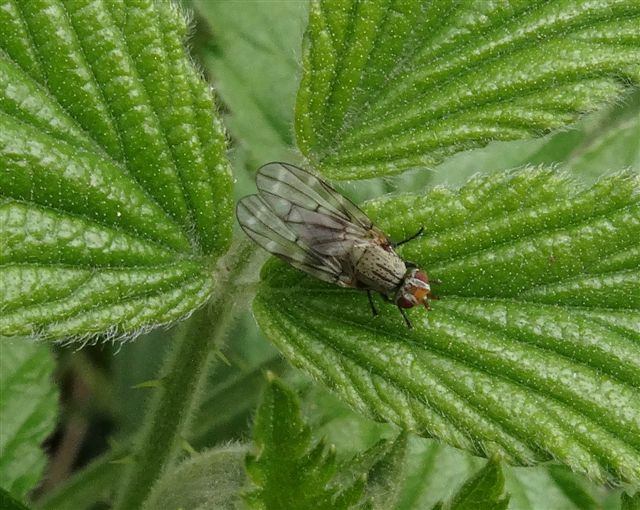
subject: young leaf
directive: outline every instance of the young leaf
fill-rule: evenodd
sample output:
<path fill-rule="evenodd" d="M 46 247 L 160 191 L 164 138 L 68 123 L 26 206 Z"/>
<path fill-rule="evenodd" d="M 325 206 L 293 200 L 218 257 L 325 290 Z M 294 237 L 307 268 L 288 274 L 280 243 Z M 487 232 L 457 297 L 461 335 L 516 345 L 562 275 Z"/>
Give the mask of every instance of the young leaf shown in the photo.
<path fill-rule="evenodd" d="M 400 495 L 400 488 L 405 475 L 405 468 L 408 446 L 408 435 L 403 432 L 393 441 L 381 440 L 375 445 L 353 459 L 347 465 L 351 464 L 350 472 L 354 475 L 358 472 L 368 472 L 368 477 L 365 492 L 365 498 L 368 498 L 373 509 L 380 510 L 386 510 L 395 507 Z"/>
<path fill-rule="evenodd" d="M 237 444 L 234 444 L 202 452 L 183 462 L 174 469 L 167 471 L 155 485 L 143 508 L 148 510 L 165 509 L 180 509 L 203 510 L 211 509 L 230 510 L 239 508 L 240 502 L 240 493 L 246 477 L 244 469 L 243 460 L 246 454 L 246 446 Z"/>
<path fill-rule="evenodd" d="M 436 184 L 461 185 L 475 173 L 493 173 L 526 165 L 556 165 L 559 169 L 568 171 L 577 176 L 582 182 L 595 182 L 599 177 L 621 169 L 629 168 L 635 172 L 640 172 L 640 137 L 636 136 L 640 131 L 640 88 L 622 97 L 619 102 L 585 116 L 570 129 L 558 132 L 544 138 L 494 143 L 484 148 L 460 153 L 448 159 L 436 168 L 432 175 L 431 183 Z M 409 177 L 416 172 L 407 173 Z"/>
<path fill-rule="evenodd" d="M 640 510 L 640 492 L 638 492 L 632 496 L 624 492 L 621 496 L 621 510 Z"/>
<path fill-rule="evenodd" d="M 257 412 L 254 425 L 255 452 L 247 455 L 246 466 L 249 476 L 257 488 L 246 494 L 245 499 L 250 507 L 270 510 L 319 509 L 349 509 L 361 499 L 365 480 L 361 477 L 352 478 L 349 483 L 333 488 L 329 484 L 336 470 L 335 449 L 327 449 L 321 440 L 311 448 L 311 430 L 300 415 L 299 403 L 295 394 L 276 379 L 271 379 Z"/>
<path fill-rule="evenodd" d="M 463 482 L 471 477 L 485 464 L 481 459 L 450 447 L 440 442 L 417 437 L 411 437 L 406 469 L 407 473 L 406 481 L 400 489 L 401 494 L 399 503 L 393 510 L 412 510 L 420 508 L 432 508 L 438 501 L 450 499 L 453 487 L 460 486 Z M 604 503 L 606 491 L 600 486 L 588 482 L 579 475 L 571 473 L 567 470 L 563 481 L 557 481 L 550 475 L 550 465 L 542 465 L 535 467 L 515 467 L 503 466 L 506 492 L 510 493 L 509 510 L 588 510 L 605 509 L 614 510 L 611 506 Z"/>
<path fill-rule="evenodd" d="M 526 170 L 475 178 L 458 191 L 438 187 L 424 195 L 405 195 L 378 199 L 365 208 L 375 222 L 395 240 L 402 240 L 424 226 L 424 235 L 402 247 L 401 253 L 443 283 L 435 287 L 442 300 L 432 302 L 433 311 L 410 310 L 414 328 L 408 330 L 396 308 L 384 305 L 379 316 L 372 319 L 366 295 L 324 284 L 276 261 L 263 269 L 263 282 L 253 307 L 262 329 L 290 361 L 334 390 L 356 409 L 376 419 L 393 422 L 426 436 L 438 437 L 455 446 L 482 455 L 498 454 L 513 463 L 529 465 L 553 457 L 595 480 L 640 482 L 640 248 L 640 176 L 625 174 L 607 177 L 586 191 L 553 170 Z"/>
<path fill-rule="evenodd" d="M 58 394 L 52 379 L 54 360 L 48 346 L 31 342 L 26 339 L 16 339 L 12 341 L 0 338 L 0 485 L 16 497 L 22 498 L 35 487 L 43 472 L 47 459 L 41 445 L 44 440 L 54 429 L 56 422 Z"/>
<path fill-rule="evenodd" d="M 509 495 L 504 494 L 504 486 L 505 480 L 499 461 L 494 459 L 488 461 L 486 465 L 462 485 L 452 497 L 448 501 L 434 505 L 434 509 L 451 510 L 473 510 L 477 509 L 490 510 L 505 510 L 509 503 Z"/>
<path fill-rule="evenodd" d="M 14 498 L 11 494 L 4 489 L 0 487 L 0 507 L 4 510 L 29 510 L 27 506 L 22 503 Z"/>
<path fill-rule="evenodd" d="M 111 507 L 111 500 L 116 488 L 121 484 L 124 459 L 130 456 L 130 451 L 123 448 L 115 448 L 94 460 L 87 466 L 76 472 L 62 484 L 44 495 L 44 499 L 37 501 L 38 510 L 91 510 L 97 507 Z"/>
<path fill-rule="evenodd" d="M 491 140 L 512 140 L 534 137 L 575 122 L 579 115 L 617 97 L 629 83 L 640 83 L 640 5 L 636 0 L 585 2 L 579 0 L 487 2 L 441 0 L 427 3 L 416 0 L 359 2 L 355 0 L 313 0 L 303 50 L 304 71 L 297 100 L 296 125 L 297 144 L 315 167 L 334 179 L 351 179 L 393 174 L 412 167 L 433 166 L 455 152 L 485 145 Z"/>
<path fill-rule="evenodd" d="M 565 497 L 574 504 L 576 508 L 583 510 L 597 510 L 599 506 L 582 478 L 576 475 L 564 466 L 551 464 L 547 466 L 546 470 L 549 476 L 555 483 Z"/>
<path fill-rule="evenodd" d="M 224 154 L 224 135 L 209 90 L 192 65 L 183 46 L 187 30 L 183 14 L 172 3 L 147 0 L 125 5 L 85 0 L 40 0 L 26 3 L 1 0 L 0 75 L 0 279 L 2 283 L 0 333 L 6 335 L 34 335 L 51 339 L 99 334 L 120 335 L 183 317 L 205 302 L 212 289 L 211 260 L 228 249 L 231 231 L 231 180 Z"/>
<path fill-rule="evenodd" d="M 195 0 L 194 7 L 210 25 L 214 36 L 203 57 L 222 100 L 230 112 L 225 122 L 237 145 L 236 151 L 244 152 L 247 165 L 255 169 L 268 161 L 288 159 L 293 142 L 293 115 L 296 92 L 299 80 L 300 49 L 308 8 L 308 2 L 266 2 L 259 0 L 244 0 L 242 16 L 238 16 L 237 3 L 227 0 L 213 2 L 208 0 Z"/>

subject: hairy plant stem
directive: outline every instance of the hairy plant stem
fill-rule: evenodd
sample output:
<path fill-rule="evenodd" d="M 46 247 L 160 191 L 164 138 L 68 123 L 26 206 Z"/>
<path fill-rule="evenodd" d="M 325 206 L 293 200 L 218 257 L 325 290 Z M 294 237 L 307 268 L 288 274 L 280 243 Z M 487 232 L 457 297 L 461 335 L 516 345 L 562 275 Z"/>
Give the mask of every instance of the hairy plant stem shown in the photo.
<path fill-rule="evenodd" d="M 252 246 L 245 240 L 235 241 L 230 251 L 217 264 L 216 289 L 210 302 L 191 317 L 176 333 L 173 339 L 174 348 L 168 353 L 158 378 L 161 382 L 160 386 L 156 389 L 133 453 L 134 462 L 127 472 L 114 508 L 118 510 L 132 510 L 141 508 L 153 485 L 163 471 L 176 457 L 197 402 L 200 391 L 206 378 L 208 362 L 212 353 L 219 349 L 232 322 L 232 313 L 236 299 L 246 286 L 243 282 L 243 275 L 254 269 L 256 256 Z"/>

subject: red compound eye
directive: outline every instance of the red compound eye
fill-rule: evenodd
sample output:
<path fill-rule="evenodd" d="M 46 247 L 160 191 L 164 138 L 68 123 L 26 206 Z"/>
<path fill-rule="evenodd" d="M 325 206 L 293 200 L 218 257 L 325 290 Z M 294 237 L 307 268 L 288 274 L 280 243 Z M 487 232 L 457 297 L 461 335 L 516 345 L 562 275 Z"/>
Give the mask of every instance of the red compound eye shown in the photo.
<path fill-rule="evenodd" d="M 402 296 L 398 298 L 396 303 L 399 307 L 404 308 L 411 308 L 417 304 L 413 301 L 403 296 Z"/>
<path fill-rule="evenodd" d="M 413 277 L 426 283 L 429 283 L 429 281 L 428 277 L 426 273 L 422 271 L 416 271 Z"/>

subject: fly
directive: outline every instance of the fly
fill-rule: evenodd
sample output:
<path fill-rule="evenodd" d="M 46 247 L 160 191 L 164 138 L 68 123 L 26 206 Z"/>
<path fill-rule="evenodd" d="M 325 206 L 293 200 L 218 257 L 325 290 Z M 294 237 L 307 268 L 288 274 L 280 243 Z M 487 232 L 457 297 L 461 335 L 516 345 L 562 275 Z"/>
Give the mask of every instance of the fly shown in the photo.
<path fill-rule="evenodd" d="M 287 163 L 273 162 L 260 167 L 256 176 L 258 194 L 246 196 L 238 202 L 236 211 L 239 224 L 247 235 L 260 246 L 295 267 L 319 279 L 342 287 L 366 290 L 373 314 L 378 315 L 371 293 L 376 290 L 386 301 L 396 304 L 408 327 L 412 327 L 405 310 L 421 304 L 430 310 L 429 299 L 434 299 L 427 274 L 412 263 L 401 259 L 394 248 L 420 236 L 424 228 L 404 241 L 394 243 L 354 204 L 312 173 Z"/>

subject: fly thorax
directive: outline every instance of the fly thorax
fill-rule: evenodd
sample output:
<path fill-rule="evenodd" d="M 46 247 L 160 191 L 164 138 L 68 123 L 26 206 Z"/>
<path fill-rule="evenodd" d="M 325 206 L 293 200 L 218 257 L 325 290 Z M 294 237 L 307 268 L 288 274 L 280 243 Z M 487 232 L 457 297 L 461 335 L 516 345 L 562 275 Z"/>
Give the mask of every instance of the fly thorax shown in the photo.
<path fill-rule="evenodd" d="M 382 246 L 374 243 L 370 243 L 365 245 L 360 245 L 354 246 L 352 257 L 356 276 L 362 287 L 377 291 L 386 295 L 392 295 L 401 284 L 406 272 L 406 267 L 403 261 L 393 249 L 386 249 Z"/>

